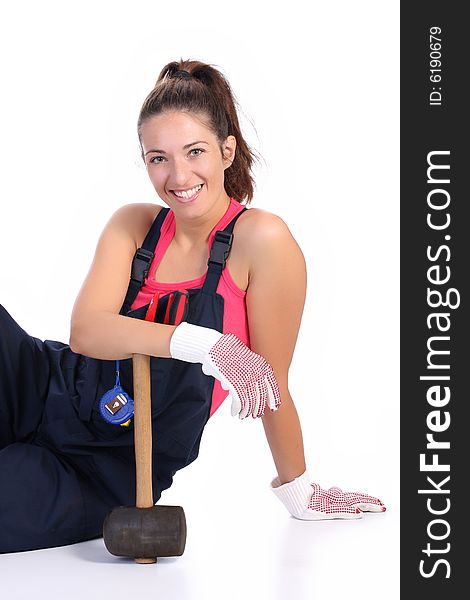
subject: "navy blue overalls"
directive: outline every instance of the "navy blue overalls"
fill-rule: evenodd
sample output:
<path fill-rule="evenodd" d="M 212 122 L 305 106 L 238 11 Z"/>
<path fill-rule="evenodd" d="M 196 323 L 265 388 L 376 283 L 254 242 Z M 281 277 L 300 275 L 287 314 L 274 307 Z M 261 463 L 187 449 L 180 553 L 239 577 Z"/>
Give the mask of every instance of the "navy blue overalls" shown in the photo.
<path fill-rule="evenodd" d="M 100 537 L 104 519 L 110 510 L 119 505 L 135 505 L 135 465 L 133 419 L 129 426 L 114 425 L 102 420 L 98 407 L 101 396 L 114 385 L 116 378 L 116 361 L 96 359 L 75 353 L 63 342 L 51 340 L 43 341 L 27 334 L 0 304 L 0 553 L 55 547 Z M 162 491 L 171 486 L 175 472 L 196 460 L 203 430 L 209 418 L 214 380 L 202 372 L 201 365 L 168 358 L 150 357 L 151 378 L 153 446 L 153 483 L 154 503 L 160 499 Z M 224 298 L 215 292 L 231 246 L 235 221 L 247 209 L 243 208 L 222 231 L 217 231 L 212 245 L 203 287 L 187 290 L 187 322 L 223 331 Z M 129 311 L 147 275 L 160 234 L 161 225 L 169 209 L 160 210 L 134 258 L 129 286 L 120 314 L 143 319 L 149 305 Z M 120 360 L 120 381 L 125 391 L 133 397 L 132 358 Z M 155 319 L 159 323 L 168 308 L 169 293 L 159 299 Z"/>

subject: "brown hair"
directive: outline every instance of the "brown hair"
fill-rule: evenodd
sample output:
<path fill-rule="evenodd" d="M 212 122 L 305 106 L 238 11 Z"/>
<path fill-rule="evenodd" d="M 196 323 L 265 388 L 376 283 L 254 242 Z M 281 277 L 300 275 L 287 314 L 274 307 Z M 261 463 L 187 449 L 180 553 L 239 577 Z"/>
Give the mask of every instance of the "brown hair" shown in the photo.
<path fill-rule="evenodd" d="M 253 161 L 258 159 L 257 155 L 248 145 L 243 138 L 238 119 L 236 107 L 238 104 L 227 80 L 222 73 L 209 64 L 198 61 L 180 59 L 179 63 L 174 61 L 167 64 L 161 71 L 154 88 L 148 95 L 143 104 L 139 114 L 137 128 L 143 159 L 144 159 L 141 137 L 141 126 L 149 118 L 168 110 L 177 110 L 200 114 L 219 142 L 222 154 L 222 144 L 228 135 L 233 135 L 237 142 L 234 161 L 224 172 L 224 187 L 228 195 L 241 203 L 246 197 L 246 205 L 252 200 L 255 183 L 251 171 Z M 190 76 L 183 77 L 173 74 L 180 69 L 189 72 Z"/>

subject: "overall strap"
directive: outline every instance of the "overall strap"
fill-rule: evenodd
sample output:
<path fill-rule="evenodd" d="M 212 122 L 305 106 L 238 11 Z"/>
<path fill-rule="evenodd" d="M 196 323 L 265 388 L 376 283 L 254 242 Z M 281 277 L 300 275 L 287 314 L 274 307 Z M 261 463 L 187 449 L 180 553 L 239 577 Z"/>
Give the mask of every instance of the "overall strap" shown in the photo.
<path fill-rule="evenodd" d="M 138 248 L 134 256 L 132 264 L 130 280 L 125 299 L 119 314 L 126 315 L 139 292 L 148 274 L 149 268 L 153 259 L 156 246 L 160 237 L 161 228 L 162 224 L 170 209 L 168 208 L 162 208 L 154 220 L 140 248 Z"/>
<path fill-rule="evenodd" d="M 214 237 L 208 261 L 208 268 L 202 291 L 202 293 L 211 294 L 215 293 L 223 270 L 230 252 L 233 239 L 233 229 L 236 221 L 248 208 L 244 207 L 229 223 L 223 230 L 217 230 Z"/>

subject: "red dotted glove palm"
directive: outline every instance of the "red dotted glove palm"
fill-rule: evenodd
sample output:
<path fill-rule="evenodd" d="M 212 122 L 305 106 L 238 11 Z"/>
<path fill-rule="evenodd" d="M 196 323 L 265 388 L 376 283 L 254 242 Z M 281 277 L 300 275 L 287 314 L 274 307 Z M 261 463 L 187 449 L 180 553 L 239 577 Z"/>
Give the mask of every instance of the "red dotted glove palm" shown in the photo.
<path fill-rule="evenodd" d="M 252 351 L 235 335 L 230 333 L 224 334 L 212 329 L 182 322 L 175 330 L 170 341 L 170 353 L 173 358 L 189 362 L 200 362 L 205 375 L 216 377 L 232 399 L 231 415 L 243 419 L 250 415 L 254 418 L 263 416 L 267 404 L 272 412 L 277 410 L 281 402 L 279 388 L 272 368 L 263 357 Z"/>
<path fill-rule="evenodd" d="M 279 479 L 275 478 L 271 483 L 271 489 L 284 504 L 288 510 L 295 518 L 303 520 L 344 519 L 354 519 L 361 518 L 363 512 L 384 512 L 386 508 L 381 500 L 367 494 L 356 492 L 343 492 L 339 487 L 332 487 L 327 490 L 322 489 L 318 484 L 310 482 L 310 478 L 306 470 L 302 475 L 290 482 L 279 486 Z"/>
<path fill-rule="evenodd" d="M 263 357 L 253 352 L 234 334 L 224 334 L 204 358 L 202 365 L 203 372 L 220 380 L 222 386 L 229 394 L 232 399 L 231 414 L 243 419 L 250 415 L 254 418 L 263 416 L 267 404 L 272 411 L 276 411 L 281 401 L 277 382 L 272 368 Z"/>

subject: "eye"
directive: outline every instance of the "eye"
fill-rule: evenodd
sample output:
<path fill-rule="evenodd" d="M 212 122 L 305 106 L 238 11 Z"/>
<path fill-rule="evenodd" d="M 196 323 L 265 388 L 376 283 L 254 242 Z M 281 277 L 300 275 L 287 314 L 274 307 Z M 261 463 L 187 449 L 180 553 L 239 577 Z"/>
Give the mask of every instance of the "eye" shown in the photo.
<path fill-rule="evenodd" d="M 205 150 L 201 148 L 195 148 L 190 150 L 190 153 L 196 151 L 201 152 L 201 153 L 205 152 Z M 200 154 L 196 154 L 198 155 L 192 155 L 195 156 L 200 156 Z"/>
<path fill-rule="evenodd" d="M 147 162 L 155 164 L 158 164 L 162 161 L 157 161 L 154 159 L 165 158 L 162 156 L 158 156 L 158 155 L 153 157 Z"/>

